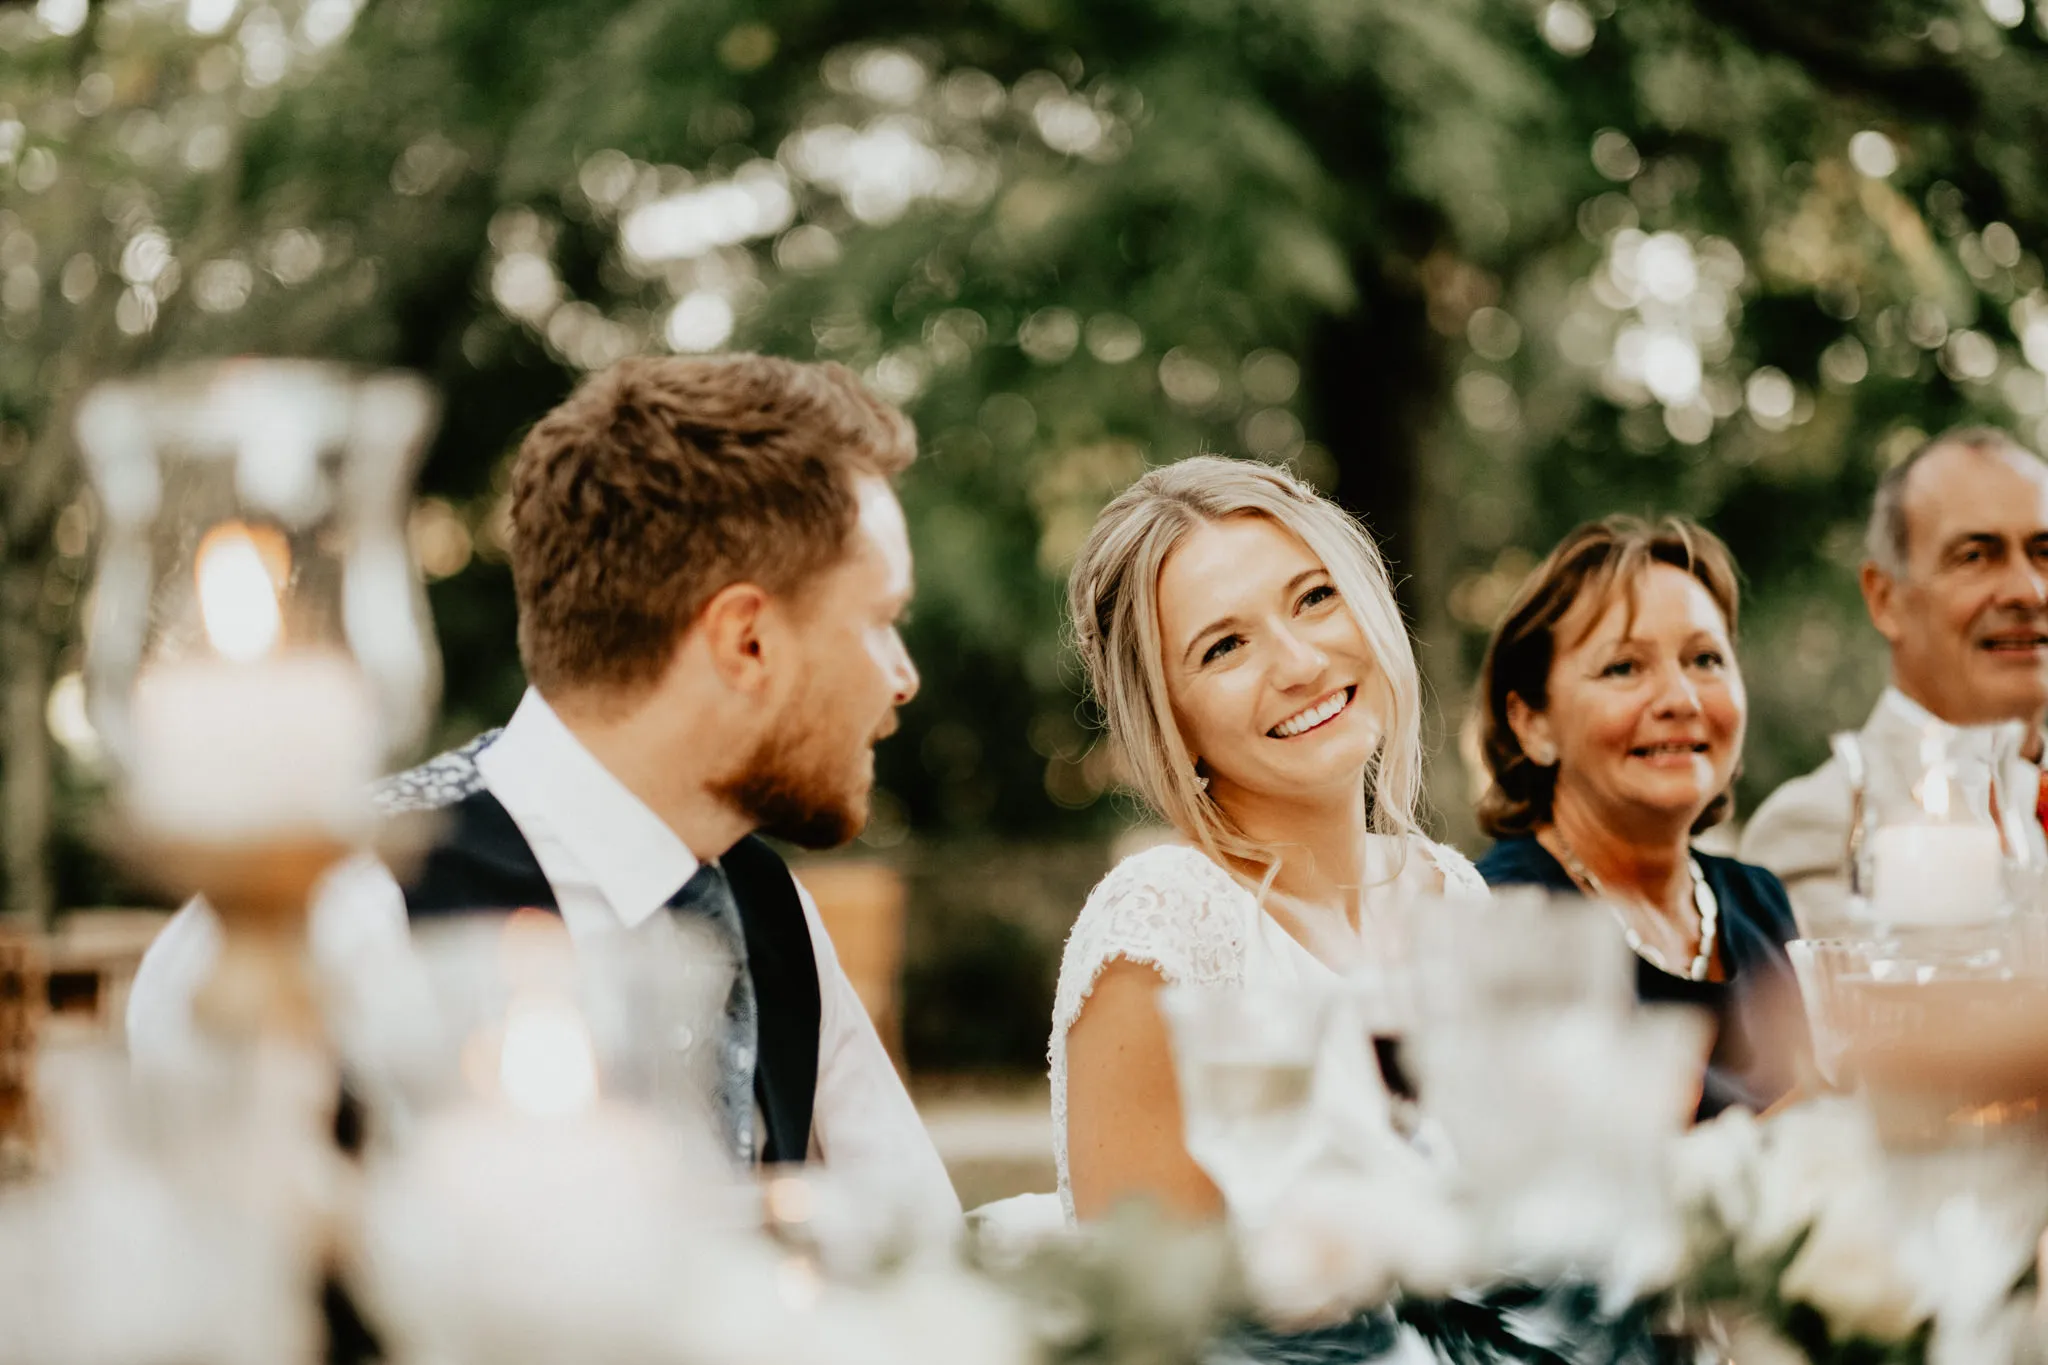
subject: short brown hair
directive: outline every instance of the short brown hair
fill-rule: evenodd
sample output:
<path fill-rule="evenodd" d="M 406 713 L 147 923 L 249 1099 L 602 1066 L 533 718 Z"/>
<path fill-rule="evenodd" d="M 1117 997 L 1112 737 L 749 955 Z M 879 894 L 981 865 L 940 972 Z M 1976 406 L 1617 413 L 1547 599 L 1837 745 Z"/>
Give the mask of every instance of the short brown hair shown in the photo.
<path fill-rule="evenodd" d="M 736 353 L 713 357 L 630 358 L 588 379 L 528 433 L 512 467 L 510 557 L 517 599 L 520 658 L 533 685 L 635 687 L 652 681 L 666 665 L 680 636 L 715 593 L 735 582 L 754 582 L 778 594 L 794 593 L 842 557 L 857 519 L 856 474 L 895 475 L 915 458 L 915 434 L 905 415 L 867 393 L 843 366 Z"/>
<path fill-rule="evenodd" d="M 1508 721 L 1508 698 L 1517 696 L 1534 711 L 1548 708 L 1548 676 L 1557 652 L 1557 626 L 1583 600 L 1604 611 L 1620 594 L 1632 595 L 1642 573 L 1655 563 L 1674 566 L 1697 578 L 1723 613 L 1731 638 L 1736 631 L 1740 589 L 1734 561 L 1722 540 L 1685 517 L 1666 516 L 1653 523 L 1632 516 L 1613 516 L 1576 527 L 1527 577 L 1490 640 L 1482 670 L 1481 749 L 1491 780 L 1476 813 L 1483 830 L 1498 839 L 1524 834 L 1551 820 L 1556 769 L 1531 762 Z M 1695 834 L 1721 821 L 1732 808 L 1732 790 L 1720 793 L 1693 825 Z"/>

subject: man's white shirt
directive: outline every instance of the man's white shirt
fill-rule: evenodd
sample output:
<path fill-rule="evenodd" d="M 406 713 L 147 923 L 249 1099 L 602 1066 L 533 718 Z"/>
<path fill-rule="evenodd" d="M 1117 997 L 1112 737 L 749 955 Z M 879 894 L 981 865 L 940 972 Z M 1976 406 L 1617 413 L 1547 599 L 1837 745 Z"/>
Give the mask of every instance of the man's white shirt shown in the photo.
<path fill-rule="evenodd" d="M 1942 719 L 1892 684 L 1888 684 L 1881 694 L 1879 703 L 1919 734 L 1939 736 L 1949 757 L 1962 759 L 1972 772 L 1979 767 L 1991 772 L 2000 753 L 2015 759 L 2026 728 L 2021 722 L 1959 726 Z M 2029 760 L 2020 760 L 2037 771 L 2039 767 Z M 2001 781 L 2010 774 L 2000 773 Z"/>
<path fill-rule="evenodd" d="M 475 758 L 483 783 L 514 820 L 551 885 L 573 943 L 613 933 L 670 934 L 678 932 L 664 908 L 700 865 L 688 846 L 580 743 L 536 691 L 529 690 L 503 732 Z M 961 1211 L 942 1163 L 831 943 L 811 896 L 797 883 L 816 961 L 822 1013 L 810 1156 L 831 1172 L 898 1192 L 932 1215 Z M 195 1046 L 191 1002 L 219 952 L 219 925 L 209 907 L 194 901 L 173 917 L 144 957 L 128 998 L 127 1029 L 130 1055 L 138 1066 L 173 1064 Z M 336 867 L 316 894 L 309 918 L 310 951 L 321 976 L 341 984 L 380 971 L 407 942 L 407 913 L 400 887 L 380 862 L 363 855 Z"/>

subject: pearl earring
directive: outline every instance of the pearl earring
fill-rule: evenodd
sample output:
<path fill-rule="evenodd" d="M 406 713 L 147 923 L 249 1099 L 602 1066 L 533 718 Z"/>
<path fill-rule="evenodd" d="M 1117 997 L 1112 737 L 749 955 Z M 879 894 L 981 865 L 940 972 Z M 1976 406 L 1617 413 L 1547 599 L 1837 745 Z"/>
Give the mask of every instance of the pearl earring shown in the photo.
<path fill-rule="evenodd" d="M 1534 747 L 1529 751 L 1528 756 L 1533 764 L 1540 767 L 1549 767 L 1555 765 L 1557 758 L 1553 748 L 1547 744 Z"/>

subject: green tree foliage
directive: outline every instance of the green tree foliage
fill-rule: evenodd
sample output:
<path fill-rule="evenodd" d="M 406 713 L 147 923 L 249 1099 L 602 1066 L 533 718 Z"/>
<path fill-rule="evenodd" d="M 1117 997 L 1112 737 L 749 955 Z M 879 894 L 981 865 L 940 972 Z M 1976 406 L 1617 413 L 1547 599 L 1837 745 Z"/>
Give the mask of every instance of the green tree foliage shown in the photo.
<path fill-rule="evenodd" d="M 845 361 L 918 418 L 926 452 L 906 483 L 923 585 L 912 636 L 927 686 L 882 760 L 887 798 L 872 834 L 1072 831 L 1111 819 L 1110 776 L 1059 648 L 1058 580 L 1096 508 L 1140 468 L 1203 448 L 1292 462 L 1366 518 L 1389 544 L 1445 715 L 1436 796 L 1454 830 L 1468 801 L 1451 744 L 1476 649 L 1520 572 L 1573 521 L 1615 509 L 1692 511 L 1729 538 L 1750 575 L 1751 795 L 1808 764 L 1875 691 L 1877 660 L 1850 586 L 1860 508 L 1880 463 L 1923 432 L 1971 415 L 2033 431 L 2048 406 L 2048 306 L 2037 249 L 2047 221 L 2043 19 L 2020 0 L 1816 0 L 1795 8 L 1743 0 L 1057 0 L 528 0 L 307 0 L 46 0 L 0 9 L 0 459 L 6 484 L 6 604 L 8 689 L 10 851 L 31 842 L 43 696 L 67 662 L 89 521 L 66 451 L 66 411 L 93 377 L 181 356 L 270 349 L 422 368 L 449 397 L 415 525 L 447 655 L 450 736 L 504 715 L 518 691 L 500 534 L 503 461 L 521 430 L 584 372 L 630 351 L 744 346 Z M 9 863 L 13 902 L 48 900 L 27 879 L 40 854 Z"/>

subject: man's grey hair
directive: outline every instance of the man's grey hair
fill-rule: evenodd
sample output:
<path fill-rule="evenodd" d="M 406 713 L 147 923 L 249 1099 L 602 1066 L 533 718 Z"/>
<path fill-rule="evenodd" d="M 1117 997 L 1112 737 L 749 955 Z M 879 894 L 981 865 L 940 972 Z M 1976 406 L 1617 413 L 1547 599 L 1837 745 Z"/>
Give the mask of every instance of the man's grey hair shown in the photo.
<path fill-rule="evenodd" d="M 1894 579 L 1904 577 L 1909 563 L 1908 529 L 1906 515 L 1906 487 L 1913 469 L 1925 458 L 1943 449 L 1960 448 L 1987 455 L 2011 450 L 2039 461 L 2041 457 L 2008 432 L 1984 424 L 1951 428 L 1924 441 L 1881 474 L 1872 502 L 1865 537 L 1866 557 Z"/>

